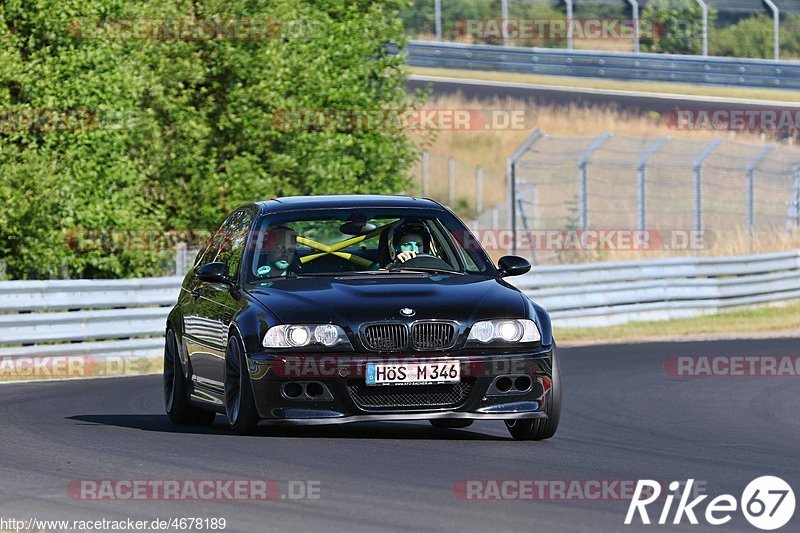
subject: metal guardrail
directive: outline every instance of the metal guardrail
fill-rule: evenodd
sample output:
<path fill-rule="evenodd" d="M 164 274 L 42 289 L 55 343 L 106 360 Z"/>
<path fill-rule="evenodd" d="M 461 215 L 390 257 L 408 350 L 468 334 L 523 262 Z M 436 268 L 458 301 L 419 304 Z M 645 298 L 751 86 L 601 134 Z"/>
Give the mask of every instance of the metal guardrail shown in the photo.
<path fill-rule="evenodd" d="M 535 267 L 531 273 L 511 280 L 530 297 L 547 308 L 557 326 L 600 326 L 640 320 L 656 320 L 713 313 L 725 308 L 761 303 L 800 299 L 800 253 L 794 252 L 723 258 L 687 258 Z M 162 354 L 165 319 L 178 294 L 181 277 L 101 281 L 22 281 L 0 282 L 0 357 L 66 356 L 107 356 L 158 357 Z"/>
<path fill-rule="evenodd" d="M 628 322 L 683 318 L 716 313 L 727 308 L 800 299 L 800 251 L 782 253 L 714 258 L 678 258 L 624 262 L 610 262 L 536 267 L 532 272 L 513 281 L 531 298 L 549 311 L 556 325 L 562 327 L 585 327 L 615 325 Z"/>
<path fill-rule="evenodd" d="M 511 47 L 424 41 L 410 41 L 408 45 L 408 63 L 413 66 L 496 71 L 582 77 L 605 78 L 640 81 L 675 82 L 747 87 L 800 88 L 800 61 L 774 60 L 665 54 L 613 52 L 601 51 Z"/>

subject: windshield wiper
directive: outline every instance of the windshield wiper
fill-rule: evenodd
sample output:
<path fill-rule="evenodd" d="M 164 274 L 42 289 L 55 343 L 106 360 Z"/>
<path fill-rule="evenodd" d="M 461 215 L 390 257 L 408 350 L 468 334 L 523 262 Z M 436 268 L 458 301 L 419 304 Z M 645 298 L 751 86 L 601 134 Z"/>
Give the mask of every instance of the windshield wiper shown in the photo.
<path fill-rule="evenodd" d="M 411 272 L 436 273 L 450 274 L 465 275 L 465 273 L 463 272 L 437 268 L 421 267 L 407 267 L 399 266 L 394 268 L 390 267 L 388 270 L 391 272 L 400 272 L 404 271 Z"/>

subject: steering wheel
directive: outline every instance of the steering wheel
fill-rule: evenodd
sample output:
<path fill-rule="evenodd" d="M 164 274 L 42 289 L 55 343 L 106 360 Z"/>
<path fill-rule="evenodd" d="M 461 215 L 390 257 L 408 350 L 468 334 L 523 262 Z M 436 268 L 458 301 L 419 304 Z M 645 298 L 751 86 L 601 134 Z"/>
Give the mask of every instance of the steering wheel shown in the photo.
<path fill-rule="evenodd" d="M 416 256 L 404 262 L 401 262 L 395 259 L 390 265 L 390 268 L 415 267 L 448 270 L 453 270 L 452 266 L 448 263 L 435 255 L 424 253 L 418 253 Z"/>

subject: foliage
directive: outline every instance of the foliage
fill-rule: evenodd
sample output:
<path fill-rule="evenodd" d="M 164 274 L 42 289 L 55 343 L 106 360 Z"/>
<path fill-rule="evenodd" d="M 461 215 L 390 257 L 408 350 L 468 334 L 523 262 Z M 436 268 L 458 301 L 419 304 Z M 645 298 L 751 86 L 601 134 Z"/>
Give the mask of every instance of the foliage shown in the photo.
<path fill-rule="evenodd" d="M 774 58 L 774 22 L 770 15 L 761 14 L 741 20 L 735 24 L 716 31 L 711 41 L 710 48 L 713 55 L 741 57 L 766 58 L 770 59 Z M 800 57 L 800 14 L 782 14 L 779 28 L 780 50 L 781 59 Z"/>
<path fill-rule="evenodd" d="M 654 26 L 655 30 L 652 35 L 641 35 L 640 42 L 642 51 L 670 53 L 675 54 L 702 54 L 702 11 L 698 3 L 692 0 L 654 0 L 649 2 L 641 14 L 641 19 L 650 21 Z M 716 19 L 717 12 L 709 7 L 708 12 L 708 27 L 710 32 Z"/>
<path fill-rule="evenodd" d="M 398 11 L 405 0 L 150 0 L 131 4 L 122 0 L 7 0 L 0 5 L 0 257 L 12 278 L 85 277 L 132 277 L 162 273 L 166 255 L 157 244 L 140 247 L 75 246 L 84 231 L 161 233 L 169 229 L 209 230 L 217 226 L 224 214 L 243 202 L 290 194 L 363 193 L 396 193 L 406 187 L 405 171 L 415 158 L 414 145 L 403 130 L 331 128 L 314 131 L 288 129 L 276 117 L 291 110 L 402 110 L 408 106 L 403 58 L 387 53 L 386 44 L 393 40 L 402 48 L 405 43 Z M 106 20 L 240 19 L 277 21 L 279 31 L 253 39 L 117 38 L 99 35 L 87 21 Z M 19 120 L 25 110 L 36 113 L 37 120 Z M 64 124 L 65 112 L 82 117 Z"/>

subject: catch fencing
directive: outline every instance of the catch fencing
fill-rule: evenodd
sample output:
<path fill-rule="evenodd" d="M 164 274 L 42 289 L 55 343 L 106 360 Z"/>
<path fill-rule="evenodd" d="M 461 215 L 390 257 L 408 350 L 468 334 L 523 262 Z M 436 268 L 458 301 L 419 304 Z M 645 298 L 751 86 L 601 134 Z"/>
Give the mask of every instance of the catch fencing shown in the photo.
<path fill-rule="evenodd" d="M 644 231 L 670 231 L 678 229 L 712 233 L 716 242 L 740 239 L 766 239 L 800 230 L 800 149 L 786 145 L 749 143 L 720 139 L 702 141 L 665 137 L 640 137 L 616 135 L 611 132 L 589 137 L 550 136 L 536 130 L 508 160 L 509 183 L 507 205 L 512 209 L 509 218 L 511 230 L 576 230 L 622 228 Z"/>

